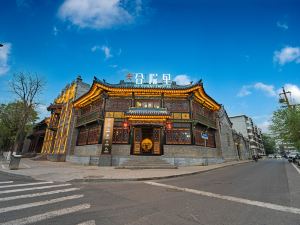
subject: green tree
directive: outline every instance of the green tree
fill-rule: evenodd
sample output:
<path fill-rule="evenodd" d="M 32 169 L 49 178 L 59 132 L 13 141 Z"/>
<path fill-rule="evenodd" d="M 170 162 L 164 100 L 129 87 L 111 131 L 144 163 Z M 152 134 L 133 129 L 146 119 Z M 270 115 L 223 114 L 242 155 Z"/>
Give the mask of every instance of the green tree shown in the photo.
<path fill-rule="evenodd" d="M 262 134 L 262 139 L 266 154 L 268 155 L 269 154 L 273 154 L 275 151 L 276 145 L 275 138 L 267 134 Z"/>
<path fill-rule="evenodd" d="M 24 73 L 20 72 L 15 74 L 14 75 L 10 85 L 12 91 L 16 96 L 21 105 L 20 111 L 21 113 L 21 118 L 19 118 L 19 123 L 16 134 L 14 147 L 14 151 L 21 152 L 23 147 L 24 142 L 26 135 L 26 126 L 30 121 L 31 113 L 37 105 L 37 98 L 39 94 L 40 94 L 44 87 L 44 82 L 39 76 L 28 73 Z"/>
<path fill-rule="evenodd" d="M 292 143 L 299 151 L 300 147 L 300 107 L 298 106 L 294 106 L 296 107 L 291 107 L 278 109 L 278 110 L 273 113 L 272 122 L 270 128 L 274 136 L 279 140 L 283 142 L 290 143 Z"/>
<path fill-rule="evenodd" d="M 23 113 L 22 108 L 23 110 L 23 104 L 20 102 L 14 102 L 6 104 L 1 104 L 0 107 L 0 151 L 7 151 L 12 150 L 20 124 L 20 120 L 21 121 L 23 117 Z M 31 129 L 34 123 L 38 118 L 37 113 L 33 107 L 29 112 L 29 116 L 28 121 L 25 125 L 25 130 L 24 128 L 25 137 Z"/>

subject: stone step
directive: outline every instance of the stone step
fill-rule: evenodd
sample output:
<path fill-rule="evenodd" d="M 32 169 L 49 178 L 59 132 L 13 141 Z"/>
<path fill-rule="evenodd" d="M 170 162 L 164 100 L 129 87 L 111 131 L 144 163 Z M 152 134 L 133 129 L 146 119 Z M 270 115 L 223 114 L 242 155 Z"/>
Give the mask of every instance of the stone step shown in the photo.
<path fill-rule="evenodd" d="M 129 161 L 131 162 L 124 163 L 121 165 L 146 165 L 144 164 L 150 165 L 148 164 L 157 165 L 170 165 L 169 163 L 165 162 L 135 162 Z"/>
<path fill-rule="evenodd" d="M 177 167 L 173 165 L 172 165 L 158 156 L 140 156 L 142 157 L 137 156 L 133 156 L 132 158 L 125 162 L 120 165 L 121 166 L 115 167 L 120 169 L 122 168 L 125 169 L 176 169 Z"/>
<path fill-rule="evenodd" d="M 115 168 L 118 169 L 177 169 L 177 167 L 172 165 L 159 166 L 155 165 L 157 166 L 145 165 L 141 165 L 139 166 L 119 166 Z"/>

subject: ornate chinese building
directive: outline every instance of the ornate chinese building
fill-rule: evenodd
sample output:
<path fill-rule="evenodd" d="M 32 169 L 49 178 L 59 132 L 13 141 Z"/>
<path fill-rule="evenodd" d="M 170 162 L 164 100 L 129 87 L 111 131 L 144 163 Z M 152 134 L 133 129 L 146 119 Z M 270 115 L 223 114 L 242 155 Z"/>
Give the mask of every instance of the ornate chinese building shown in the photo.
<path fill-rule="evenodd" d="M 47 109 L 51 112 L 51 114 L 46 131 L 45 135 L 42 149 L 42 153 L 47 154 L 49 160 L 58 161 L 65 161 L 65 157 L 68 152 L 71 148 L 71 145 L 73 137 L 75 114 L 74 116 L 73 101 L 79 97 L 88 90 L 90 86 L 82 82 L 82 80 L 79 76 L 75 81 L 68 85 L 63 89 L 61 93 Z"/>
<path fill-rule="evenodd" d="M 174 82 L 166 83 L 141 83 L 121 81 L 117 84 L 110 84 L 95 77 L 91 88 L 82 96 L 75 98 L 73 90 L 63 96 L 69 97 L 60 97 L 48 108 L 52 111 L 50 124 L 56 125 L 50 126 L 47 132 L 52 134 L 46 136 L 43 151 L 51 153 L 67 154 L 68 161 L 107 166 L 121 166 L 132 160 L 140 158 L 147 159 L 157 157 L 171 164 L 182 165 L 202 164 L 206 162 L 217 162 L 222 160 L 217 113 L 221 106 L 205 92 L 202 81 L 185 85 L 178 85 Z M 74 126 L 69 125 L 74 115 Z M 67 145 L 70 134 L 73 138 Z"/>

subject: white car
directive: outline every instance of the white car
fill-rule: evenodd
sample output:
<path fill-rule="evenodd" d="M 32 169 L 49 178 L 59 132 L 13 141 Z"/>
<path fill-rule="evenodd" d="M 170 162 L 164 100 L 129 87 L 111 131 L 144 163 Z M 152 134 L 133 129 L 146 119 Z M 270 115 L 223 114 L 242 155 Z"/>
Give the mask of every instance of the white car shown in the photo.
<path fill-rule="evenodd" d="M 268 157 L 269 158 L 274 158 L 274 155 L 273 154 L 269 154 Z"/>
<path fill-rule="evenodd" d="M 290 162 L 294 162 L 297 158 L 298 160 L 299 156 L 298 153 L 290 153 L 288 156 L 288 161 Z"/>
<path fill-rule="evenodd" d="M 282 159 L 282 156 L 280 155 L 276 155 L 275 158 L 278 159 Z"/>

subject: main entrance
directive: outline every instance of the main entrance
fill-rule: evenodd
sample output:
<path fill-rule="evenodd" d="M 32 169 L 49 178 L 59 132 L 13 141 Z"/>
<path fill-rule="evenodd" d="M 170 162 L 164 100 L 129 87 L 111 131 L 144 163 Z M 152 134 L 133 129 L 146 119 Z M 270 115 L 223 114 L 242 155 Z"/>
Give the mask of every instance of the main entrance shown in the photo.
<path fill-rule="evenodd" d="M 162 154 L 161 149 L 161 128 L 159 127 L 145 126 L 141 127 L 134 127 L 133 148 L 133 154 L 138 155 L 160 155 Z"/>

